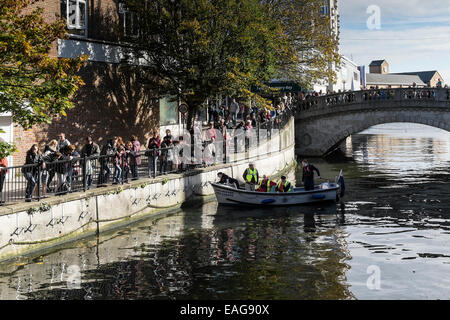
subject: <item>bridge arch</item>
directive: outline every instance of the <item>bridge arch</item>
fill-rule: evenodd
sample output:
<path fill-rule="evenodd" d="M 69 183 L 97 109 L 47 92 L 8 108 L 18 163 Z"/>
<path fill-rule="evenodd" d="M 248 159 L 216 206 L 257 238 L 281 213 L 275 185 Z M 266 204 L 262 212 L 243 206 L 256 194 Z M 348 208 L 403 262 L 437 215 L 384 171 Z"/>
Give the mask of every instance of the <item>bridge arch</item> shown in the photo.
<path fill-rule="evenodd" d="M 296 150 L 300 155 L 309 156 L 323 156 L 336 148 L 348 137 L 379 124 L 400 122 L 422 124 L 445 130 L 450 132 L 450 100 L 447 95 L 448 89 L 435 89 L 429 89 L 429 96 L 425 99 L 420 95 L 418 99 L 412 99 L 409 94 L 410 89 L 389 89 L 397 99 L 364 100 L 368 93 L 373 93 L 374 91 L 363 91 L 351 93 L 345 93 L 340 95 L 352 95 L 351 99 L 341 96 L 341 103 L 329 105 L 329 101 L 335 100 L 337 95 L 321 97 L 311 104 L 308 110 L 300 109 L 296 116 Z"/>
<path fill-rule="evenodd" d="M 450 132 L 450 125 L 430 119 L 423 119 L 407 120 L 403 120 L 399 117 L 392 116 L 390 117 L 383 118 L 380 120 L 376 119 L 376 121 L 369 121 L 362 125 L 360 124 L 352 126 L 348 129 L 342 130 L 336 134 L 336 139 L 331 139 L 325 144 L 321 150 L 323 153 L 325 155 L 335 150 L 341 143 L 345 141 L 348 137 L 366 130 L 374 126 L 382 124 L 391 123 L 410 123 L 426 125 L 440 129 L 442 129 Z"/>

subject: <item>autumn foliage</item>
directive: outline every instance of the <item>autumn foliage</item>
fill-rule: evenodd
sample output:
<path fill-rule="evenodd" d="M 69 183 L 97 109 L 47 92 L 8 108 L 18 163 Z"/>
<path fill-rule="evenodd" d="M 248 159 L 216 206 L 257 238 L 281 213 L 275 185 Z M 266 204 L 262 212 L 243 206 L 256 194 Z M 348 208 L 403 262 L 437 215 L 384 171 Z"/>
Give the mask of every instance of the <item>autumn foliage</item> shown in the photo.
<path fill-rule="evenodd" d="M 76 73 L 84 63 L 87 57 L 81 57 L 77 59 L 59 59 L 50 55 L 51 49 L 57 39 L 62 39 L 67 37 L 65 21 L 60 19 L 52 23 L 44 22 L 43 11 L 39 6 L 40 1 L 32 0 L 0 0 L 0 112 L 11 112 L 14 122 L 26 128 L 42 123 L 51 122 L 54 117 L 60 115 L 66 116 L 66 110 L 74 107 L 71 98 L 79 87 L 84 84 L 81 79 Z M 0 149 L 4 148 L 0 144 Z"/>

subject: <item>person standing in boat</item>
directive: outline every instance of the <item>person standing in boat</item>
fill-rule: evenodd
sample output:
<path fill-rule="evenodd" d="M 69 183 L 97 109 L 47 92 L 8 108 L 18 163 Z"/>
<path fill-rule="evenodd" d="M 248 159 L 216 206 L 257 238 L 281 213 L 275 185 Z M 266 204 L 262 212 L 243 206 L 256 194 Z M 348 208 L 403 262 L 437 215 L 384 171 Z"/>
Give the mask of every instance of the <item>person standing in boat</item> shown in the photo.
<path fill-rule="evenodd" d="M 278 184 L 276 190 L 276 191 L 281 193 L 290 192 L 292 191 L 292 186 L 290 182 L 288 181 L 287 180 L 285 176 L 281 176 L 281 180 Z"/>
<path fill-rule="evenodd" d="M 272 192 L 272 188 L 277 186 L 277 184 L 269 179 L 266 175 L 263 175 L 263 177 L 260 186 L 257 190 L 259 192 Z"/>
<path fill-rule="evenodd" d="M 230 177 L 227 175 L 221 172 L 220 172 L 217 174 L 220 180 L 219 183 L 222 184 L 226 184 L 233 185 L 237 188 L 235 189 L 239 189 L 239 184 L 238 180 L 235 179 Z"/>
<path fill-rule="evenodd" d="M 249 163 L 249 168 L 246 169 L 243 174 L 243 178 L 246 184 L 246 189 L 250 191 L 255 191 L 255 187 L 259 182 L 259 176 L 258 172 L 254 167 L 254 163 Z"/>
<path fill-rule="evenodd" d="M 302 179 L 303 184 L 304 182 L 305 191 L 314 190 L 314 171 L 316 171 L 319 179 L 320 179 L 320 173 L 318 169 L 313 165 L 309 163 L 306 159 L 302 161 L 303 172 Z"/>

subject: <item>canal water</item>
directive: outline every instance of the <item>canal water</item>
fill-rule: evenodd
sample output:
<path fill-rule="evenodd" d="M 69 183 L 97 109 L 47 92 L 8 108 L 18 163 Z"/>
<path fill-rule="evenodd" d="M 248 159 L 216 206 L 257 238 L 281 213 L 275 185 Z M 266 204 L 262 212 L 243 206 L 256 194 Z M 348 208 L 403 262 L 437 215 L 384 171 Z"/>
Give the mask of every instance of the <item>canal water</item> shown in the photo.
<path fill-rule="evenodd" d="M 322 178 L 333 180 L 341 168 L 344 172 L 347 192 L 341 203 L 290 208 L 249 210 L 218 207 L 214 201 L 157 219 L 149 219 L 119 231 L 80 241 L 41 256 L 14 261 L 0 266 L 0 299 L 450 299 L 450 293 L 450 180 L 450 134 L 430 127 L 408 124 L 387 124 L 371 128 L 348 139 L 337 152 L 327 159 L 310 159 L 320 169 Z M 301 183 L 301 175 L 297 171 L 297 183 Z"/>

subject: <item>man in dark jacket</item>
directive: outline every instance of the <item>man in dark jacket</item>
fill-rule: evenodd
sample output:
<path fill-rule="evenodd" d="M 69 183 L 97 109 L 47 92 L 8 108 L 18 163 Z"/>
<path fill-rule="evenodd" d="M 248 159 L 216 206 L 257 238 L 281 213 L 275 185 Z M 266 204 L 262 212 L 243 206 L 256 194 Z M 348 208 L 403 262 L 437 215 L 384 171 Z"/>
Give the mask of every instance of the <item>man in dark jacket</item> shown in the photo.
<path fill-rule="evenodd" d="M 218 176 L 220 180 L 219 183 L 222 184 L 229 184 L 229 185 L 233 184 L 237 189 L 239 188 L 239 184 L 238 180 L 235 179 L 230 177 L 227 175 L 219 171 Z"/>
<path fill-rule="evenodd" d="M 81 152 L 81 156 L 82 158 L 87 157 L 98 157 L 100 154 L 100 150 L 99 146 L 95 143 L 93 141 L 91 137 L 87 137 L 86 139 L 86 143 L 83 147 Z M 87 189 L 89 189 L 92 185 L 93 179 L 92 175 L 93 175 L 96 159 L 87 159 L 86 162 L 86 170 L 85 175 L 87 180 L 82 182 L 85 184 Z"/>
<path fill-rule="evenodd" d="M 316 171 L 319 179 L 320 179 L 320 173 L 318 169 L 313 165 L 308 163 L 306 159 L 302 161 L 303 172 L 302 179 L 303 184 L 304 182 L 305 191 L 314 190 L 314 171 Z"/>
<path fill-rule="evenodd" d="M 25 166 L 21 169 L 27 181 L 26 192 L 26 201 L 30 202 L 32 198 L 32 194 L 37 183 L 40 178 L 39 173 L 41 172 L 40 169 L 45 169 L 45 163 L 36 143 L 27 151 L 26 156 Z"/>
<path fill-rule="evenodd" d="M 109 177 L 111 174 L 111 170 L 108 165 L 116 154 L 117 149 L 116 144 L 117 146 L 117 137 L 112 137 L 114 138 L 109 139 L 105 145 L 104 145 L 100 154 L 102 156 L 100 160 L 100 164 L 101 168 L 98 179 L 98 185 L 100 186 L 104 186 L 108 183 Z"/>
<path fill-rule="evenodd" d="M 161 150 L 160 159 L 161 157 L 160 166 L 160 170 L 161 174 L 167 172 L 168 167 L 171 168 L 172 164 L 171 165 L 171 161 L 169 161 L 169 149 L 173 147 L 173 143 L 172 136 L 170 132 L 170 130 L 166 130 L 166 135 L 163 139 L 163 141 L 160 146 Z"/>
<path fill-rule="evenodd" d="M 161 141 L 158 130 L 154 130 L 152 137 L 149 140 L 147 146 L 147 150 L 145 154 L 148 158 L 148 175 L 151 176 L 156 176 L 156 171 L 157 163 L 160 153 Z"/>
<path fill-rule="evenodd" d="M 260 183 L 259 182 L 259 175 L 258 171 L 254 167 L 254 163 L 249 163 L 249 168 L 246 169 L 243 174 L 243 178 L 246 184 L 246 189 L 250 190 L 251 191 L 255 191 L 255 186 Z"/>

